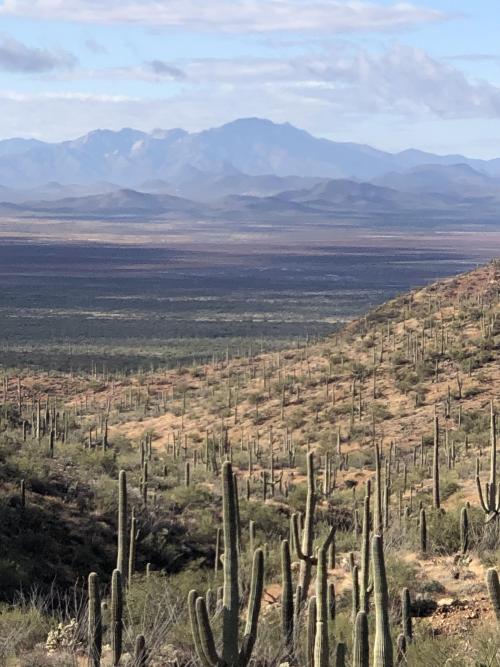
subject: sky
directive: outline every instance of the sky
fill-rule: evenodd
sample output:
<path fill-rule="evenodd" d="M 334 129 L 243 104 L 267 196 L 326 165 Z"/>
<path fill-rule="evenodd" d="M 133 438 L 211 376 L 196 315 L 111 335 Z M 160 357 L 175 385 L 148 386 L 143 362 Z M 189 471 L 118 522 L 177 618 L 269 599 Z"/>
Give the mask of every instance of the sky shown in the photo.
<path fill-rule="evenodd" d="M 294 125 L 331 140 L 364 143 L 394 152 L 412 147 L 439 153 L 458 153 L 485 158 L 500 157 L 500 3 L 496 0 L 425 0 L 412 2 L 339 0 L 0 0 L 0 138 L 19 136 L 55 141 L 77 137 L 94 129 L 132 127 L 146 131 L 179 127 L 194 132 L 242 117 L 257 116 Z"/>

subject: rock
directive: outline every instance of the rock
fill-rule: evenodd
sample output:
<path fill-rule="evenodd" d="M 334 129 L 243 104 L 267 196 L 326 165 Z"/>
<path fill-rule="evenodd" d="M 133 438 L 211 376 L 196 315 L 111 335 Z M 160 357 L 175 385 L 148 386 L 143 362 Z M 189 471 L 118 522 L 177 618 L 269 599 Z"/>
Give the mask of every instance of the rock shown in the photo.
<path fill-rule="evenodd" d="M 442 598 L 437 601 L 437 607 L 448 607 L 453 605 L 455 601 L 453 597 L 450 597 L 446 598 Z"/>
<path fill-rule="evenodd" d="M 424 617 L 432 615 L 436 611 L 437 607 L 437 603 L 433 599 L 424 597 L 419 593 L 412 602 L 411 608 L 413 616 L 418 617 Z"/>

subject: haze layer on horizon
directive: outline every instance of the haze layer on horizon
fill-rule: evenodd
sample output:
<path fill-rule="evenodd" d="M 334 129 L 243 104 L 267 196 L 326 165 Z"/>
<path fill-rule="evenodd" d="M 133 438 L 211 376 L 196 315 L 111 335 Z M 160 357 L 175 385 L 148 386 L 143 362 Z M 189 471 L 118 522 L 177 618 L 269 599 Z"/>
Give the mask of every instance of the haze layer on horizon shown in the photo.
<path fill-rule="evenodd" d="M 500 11 L 497 0 L 485 0 L 475 7 L 465 0 L 424 0 L 420 2 L 312 0 L 212 0 L 202 3 L 190 0 L 0 0 L 0 138 L 19 136 L 55 141 L 78 136 L 97 128 L 117 129 L 128 126 L 147 131 L 157 128 L 182 127 L 192 132 L 242 117 L 257 116 L 290 123 L 333 140 L 366 143 L 392 152 L 412 147 L 439 153 L 460 153 L 483 158 L 500 157 L 500 46 L 497 33 Z"/>

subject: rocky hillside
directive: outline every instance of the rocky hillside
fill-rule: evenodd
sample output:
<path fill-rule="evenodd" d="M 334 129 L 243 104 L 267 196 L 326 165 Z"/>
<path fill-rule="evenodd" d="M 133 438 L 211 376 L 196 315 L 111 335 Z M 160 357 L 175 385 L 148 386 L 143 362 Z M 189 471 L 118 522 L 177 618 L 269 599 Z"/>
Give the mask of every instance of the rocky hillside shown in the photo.
<path fill-rule="evenodd" d="M 30 641 L 15 639 L 11 624 L 33 622 L 34 605 L 5 606 L 0 622 L 5 656 L 17 656 L 20 665 L 59 664 L 89 651 L 85 635 L 87 592 L 81 590 L 78 606 L 55 604 L 53 581 L 60 597 L 95 569 L 103 597 L 107 596 L 120 535 L 122 577 L 128 579 L 121 664 L 131 663 L 135 634 L 144 635 L 151 665 L 190 664 L 196 651 L 205 665 L 206 654 L 197 641 L 206 629 L 196 603 L 194 639 L 188 624 L 187 590 L 209 591 L 207 602 L 217 638 L 221 612 L 215 600 L 223 571 L 240 564 L 240 605 L 261 615 L 249 632 L 256 665 L 309 664 L 313 633 L 325 652 L 313 658 L 315 667 L 337 664 L 390 666 L 390 652 L 407 665 L 498 665 L 500 646 L 486 586 L 486 571 L 499 565 L 496 457 L 500 328 L 498 324 L 500 264 L 492 264 L 399 297 L 365 315 L 328 340 L 299 340 L 295 348 L 271 355 L 257 350 L 230 350 L 211 364 L 168 371 L 110 376 L 105 369 L 62 375 L 7 370 L 4 379 L 1 447 L 0 570 L 2 596 L 11 603 L 17 590 L 37 586 L 52 603 L 36 609 L 38 621 Z M 71 641 L 56 640 L 52 654 L 40 645 L 52 623 L 77 618 Z M 118 470 L 127 481 L 128 516 L 117 522 Z M 253 550 L 263 548 L 265 576 L 259 597 L 259 549 L 252 589 L 248 582 Z M 116 648 L 112 622 L 106 617 L 102 665 L 110 664 L 109 641 Z M 229 543 L 223 557 L 221 526 Z M 370 662 L 355 662 L 356 653 L 370 657 Z M 494 592 L 495 574 L 488 574 Z"/>

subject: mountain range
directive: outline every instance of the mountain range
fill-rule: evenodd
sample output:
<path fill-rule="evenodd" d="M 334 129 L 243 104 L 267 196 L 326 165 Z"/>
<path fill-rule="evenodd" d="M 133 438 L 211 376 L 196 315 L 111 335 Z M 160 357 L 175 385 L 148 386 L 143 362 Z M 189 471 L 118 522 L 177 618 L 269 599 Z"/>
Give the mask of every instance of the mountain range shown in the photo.
<path fill-rule="evenodd" d="M 232 194 L 207 203 L 167 194 L 142 192 L 127 188 L 118 188 L 104 193 L 16 203 L 0 202 L 0 213 L 13 216 L 79 218 L 134 218 L 146 221 L 158 217 L 179 220 L 226 222 L 236 226 L 241 223 L 292 224 L 307 222 L 331 223 L 335 220 L 350 224 L 356 222 L 369 224 L 381 222 L 399 225 L 418 218 L 420 226 L 449 222 L 468 222 L 480 220 L 486 223 L 496 223 L 500 198 L 489 196 L 458 197 L 436 192 L 403 192 L 393 188 L 367 183 L 361 183 L 347 179 L 333 179 L 319 182 L 312 187 L 286 191 L 270 196 Z"/>
<path fill-rule="evenodd" d="M 219 127 L 196 133 L 189 133 L 182 129 L 158 130 L 149 133 L 127 128 L 119 131 L 97 130 L 74 140 L 53 143 L 17 138 L 0 141 L 0 184 L 9 188 L 38 188 L 51 181 L 64 185 L 91 185 L 104 182 L 137 189 L 144 183 L 162 181 L 173 195 L 173 188 L 184 188 L 186 196 L 191 185 L 202 180 L 206 187 L 212 182 L 219 183 L 224 190 L 247 188 L 250 194 L 263 194 L 262 189 L 284 191 L 291 183 L 282 183 L 280 179 L 347 179 L 367 181 L 380 178 L 391 172 L 404 172 L 423 165 L 447 166 L 461 164 L 489 177 L 500 177 L 500 159 L 486 160 L 471 159 L 461 155 L 440 156 L 411 149 L 393 154 L 361 144 L 336 142 L 314 136 L 289 124 L 276 124 L 268 120 L 249 118 L 237 120 Z"/>
<path fill-rule="evenodd" d="M 148 133 L 132 129 L 94 131 L 75 140 L 53 143 L 17 138 L 0 141 L 0 200 L 3 212 L 69 215 L 156 215 L 173 214 L 191 217 L 230 216 L 314 215 L 385 210 L 435 210 L 460 208 L 462 212 L 474 206 L 491 211 L 500 199 L 500 159 L 480 160 L 458 155 L 441 156 L 411 149 L 398 153 L 389 153 L 362 144 L 336 142 L 318 138 L 289 124 L 276 124 L 264 119 L 249 118 L 197 133 L 189 133 L 182 129 L 158 130 Z"/>

